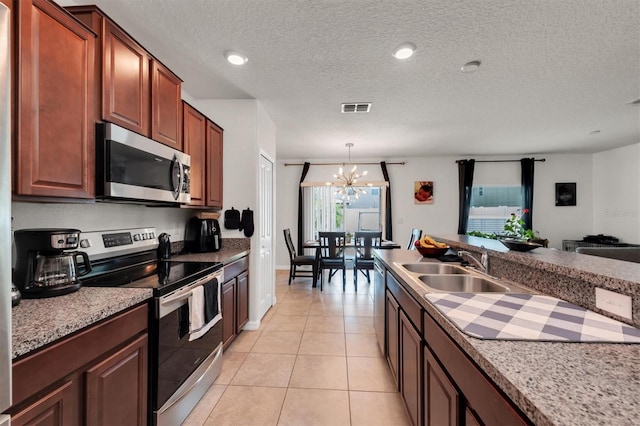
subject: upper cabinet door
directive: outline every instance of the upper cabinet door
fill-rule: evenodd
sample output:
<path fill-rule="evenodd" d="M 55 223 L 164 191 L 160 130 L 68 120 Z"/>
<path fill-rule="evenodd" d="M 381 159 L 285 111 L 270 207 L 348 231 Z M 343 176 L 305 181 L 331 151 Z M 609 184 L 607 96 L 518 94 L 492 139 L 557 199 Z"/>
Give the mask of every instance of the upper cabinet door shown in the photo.
<path fill-rule="evenodd" d="M 205 206 L 206 196 L 205 168 L 206 152 L 205 146 L 206 138 L 206 120 L 205 116 L 186 103 L 183 103 L 184 131 L 184 152 L 190 155 L 191 159 L 190 168 L 190 181 L 191 205 L 201 206 Z"/>
<path fill-rule="evenodd" d="M 155 140 L 178 150 L 182 151 L 183 147 L 182 134 L 182 112 L 181 89 L 181 80 L 167 68 L 156 60 L 151 60 L 152 74 L 152 81 L 151 126 L 152 128 L 151 137 Z"/>
<path fill-rule="evenodd" d="M 16 194 L 31 195 L 54 197 L 94 198 L 94 147 L 95 143 L 94 116 L 94 71 L 95 35 L 53 3 L 43 0 L 24 1 L 17 2 L 19 19 L 18 48 L 19 67 L 17 87 L 19 104 L 17 116 L 17 148 L 15 154 Z"/>
<path fill-rule="evenodd" d="M 102 118 L 107 121 L 115 123 L 128 129 L 146 136 L 150 136 L 150 95 L 149 66 L 150 58 L 146 51 L 125 33 L 109 20 L 104 21 L 103 58 L 102 107 Z"/>
<path fill-rule="evenodd" d="M 222 208 L 223 202 L 223 130 L 211 121 L 207 121 L 207 199 L 206 205 L 210 207 Z"/>

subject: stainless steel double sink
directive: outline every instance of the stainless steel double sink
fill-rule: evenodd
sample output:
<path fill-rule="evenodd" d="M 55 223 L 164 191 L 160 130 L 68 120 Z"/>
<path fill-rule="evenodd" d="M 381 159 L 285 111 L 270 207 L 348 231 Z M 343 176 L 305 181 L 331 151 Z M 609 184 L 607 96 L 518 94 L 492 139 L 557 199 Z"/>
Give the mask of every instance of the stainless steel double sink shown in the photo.
<path fill-rule="evenodd" d="M 416 282 L 425 286 L 431 292 L 438 292 L 455 293 L 459 292 L 472 293 L 480 293 L 484 292 L 495 293 L 533 293 L 533 291 L 514 283 L 507 283 L 484 274 L 478 271 L 457 265 L 431 262 L 426 262 L 422 263 L 396 263 L 397 266 L 405 270 Z"/>

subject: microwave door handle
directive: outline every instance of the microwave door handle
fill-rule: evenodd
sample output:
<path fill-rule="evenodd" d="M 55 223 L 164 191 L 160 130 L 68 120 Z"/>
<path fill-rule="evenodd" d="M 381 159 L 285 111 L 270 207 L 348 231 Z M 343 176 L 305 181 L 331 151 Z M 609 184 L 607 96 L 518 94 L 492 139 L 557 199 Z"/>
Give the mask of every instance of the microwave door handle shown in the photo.
<path fill-rule="evenodd" d="M 174 199 L 178 200 L 183 185 L 184 177 L 184 170 L 182 165 L 175 154 L 172 161 L 172 170 L 171 177 L 172 175 L 173 195 Z M 175 179 L 175 175 L 173 171 L 177 166 L 178 172 L 178 181 L 176 185 Z"/>

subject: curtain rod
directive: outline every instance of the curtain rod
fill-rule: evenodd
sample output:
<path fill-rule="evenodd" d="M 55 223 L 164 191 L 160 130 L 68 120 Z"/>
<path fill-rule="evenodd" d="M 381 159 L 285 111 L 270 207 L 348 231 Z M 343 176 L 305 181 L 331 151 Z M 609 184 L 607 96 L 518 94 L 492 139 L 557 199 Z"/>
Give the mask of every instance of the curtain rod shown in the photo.
<path fill-rule="evenodd" d="M 520 160 L 477 160 L 474 162 L 479 163 L 492 163 L 511 162 L 520 162 Z M 544 162 L 547 160 L 544 158 L 540 159 L 534 159 L 534 161 L 539 162 Z M 456 160 L 455 163 L 459 163 L 462 161 L 467 161 L 465 160 Z"/>
<path fill-rule="evenodd" d="M 337 165 L 346 166 L 346 164 L 353 165 L 379 165 L 381 162 L 351 162 L 347 163 L 343 162 L 331 162 L 327 163 L 310 163 L 310 165 Z M 303 166 L 305 163 L 284 163 L 284 166 Z M 407 163 L 403 162 L 387 162 L 386 165 L 404 165 Z"/>

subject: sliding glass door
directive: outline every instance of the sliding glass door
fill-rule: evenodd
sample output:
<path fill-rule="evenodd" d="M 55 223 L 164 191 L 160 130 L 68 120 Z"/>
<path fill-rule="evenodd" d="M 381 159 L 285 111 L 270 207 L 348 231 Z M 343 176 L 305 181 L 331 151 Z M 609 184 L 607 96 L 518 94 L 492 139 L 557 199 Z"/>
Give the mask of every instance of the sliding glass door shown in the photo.
<path fill-rule="evenodd" d="M 353 199 L 344 202 L 336 192 L 337 188 L 333 186 L 322 185 L 304 186 L 305 206 L 305 231 L 304 240 L 317 239 L 318 232 L 325 231 L 343 231 L 351 234 L 357 231 L 383 231 L 383 222 L 384 200 L 383 193 L 384 187 L 363 187 L 367 194 L 360 194 L 359 199 Z"/>

